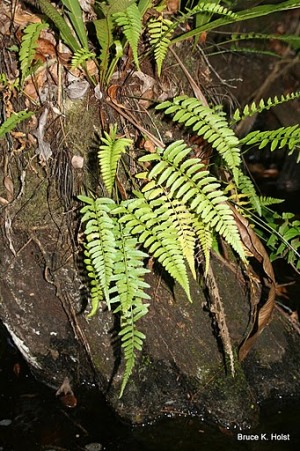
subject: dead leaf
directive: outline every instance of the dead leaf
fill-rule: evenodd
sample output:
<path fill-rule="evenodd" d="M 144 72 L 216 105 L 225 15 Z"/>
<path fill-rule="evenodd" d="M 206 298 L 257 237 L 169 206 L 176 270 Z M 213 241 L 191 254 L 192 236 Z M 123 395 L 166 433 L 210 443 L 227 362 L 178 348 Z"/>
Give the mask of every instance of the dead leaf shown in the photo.
<path fill-rule="evenodd" d="M 14 24 L 25 26 L 30 23 L 40 23 L 41 21 L 40 17 L 37 16 L 27 11 L 22 10 L 21 6 L 19 3 L 14 10 L 12 7 L 13 15 L 13 17 L 12 17 Z"/>
<path fill-rule="evenodd" d="M 244 360 L 250 350 L 258 337 L 269 322 L 275 305 L 276 285 L 274 271 L 268 255 L 262 243 L 251 227 L 247 218 L 238 213 L 237 209 L 231 208 L 235 217 L 236 223 L 239 230 L 242 241 L 247 250 L 262 266 L 270 287 L 266 302 L 255 312 L 254 323 L 251 330 L 240 346 L 239 353 L 239 357 L 241 361 Z M 257 306 L 251 306 L 251 307 L 256 309 Z"/>
<path fill-rule="evenodd" d="M 49 143 L 44 140 L 44 132 L 46 124 L 49 111 L 50 110 L 47 107 L 42 114 L 39 119 L 39 125 L 36 131 L 33 133 L 36 137 L 38 141 L 38 147 L 35 152 L 39 157 L 39 159 L 42 164 L 48 161 L 52 154 L 52 151 Z"/>
<path fill-rule="evenodd" d="M 77 399 L 74 394 L 70 384 L 69 378 L 67 377 L 66 376 L 62 384 L 59 388 L 56 393 L 56 396 L 59 396 L 61 401 L 65 407 L 72 408 L 76 407 L 77 405 Z"/>
<path fill-rule="evenodd" d="M 13 201 L 14 197 L 14 185 L 12 180 L 10 176 L 5 176 L 3 182 L 5 188 L 7 193 L 7 198 L 8 202 L 9 202 Z"/>
<path fill-rule="evenodd" d="M 9 203 L 10 202 L 6 199 L 0 196 L 0 204 L 4 205 L 8 205 Z"/>

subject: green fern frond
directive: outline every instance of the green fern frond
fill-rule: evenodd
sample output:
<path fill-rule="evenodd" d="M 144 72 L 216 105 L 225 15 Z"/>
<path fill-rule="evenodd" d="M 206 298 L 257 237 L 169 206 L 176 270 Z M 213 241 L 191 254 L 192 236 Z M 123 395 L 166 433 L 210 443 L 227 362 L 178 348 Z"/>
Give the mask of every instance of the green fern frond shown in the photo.
<path fill-rule="evenodd" d="M 115 205 L 114 201 L 108 198 L 100 198 L 94 199 L 84 196 L 78 196 L 79 200 L 86 204 L 81 210 L 82 218 L 82 222 L 85 223 L 86 247 L 89 254 L 89 258 L 94 269 L 94 273 L 91 278 L 96 278 L 97 283 L 101 288 L 103 292 L 105 300 L 109 309 L 110 309 L 109 289 L 113 271 L 116 254 L 116 247 L 115 236 L 116 222 L 110 215 L 111 210 Z"/>
<path fill-rule="evenodd" d="M 96 54 L 93 52 L 91 52 L 83 48 L 84 49 L 77 50 L 74 54 L 72 58 L 71 65 L 72 68 L 76 68 L 82 65 L 85 61 L 96 57 Z"/>
<path fill-rule="evenodd" d="M 297 49 L 296 50 L 300 48 L 300 37 L 295 35 L 288 35 L 282 34 L 284 35 L 274 34 L 267 34 L 261 33 L 252 32 L 248 33 L 236 33 L 232 34 L 230 40 L 228 41 L 223 42 L 223 44 L 225 43 L 238 41 L 249 40 L 277 40 L 285 42 L 295 49 Z"/>
<path fill-rule="evenodd" d="M 121 397 L 131 374 L 133 369 L 136 357 L 136 351 L 140 351 L 142 347 L 142 341 L 146 336 L 136 329 L 136 322 L 141 318 L 148 313 L 148 304 L 143 303 L 144 299 L 149 300 L 150 296 L 145 293 L 145 289 L 149 288 L 148 284 L 144 282 L 144 275 L 149 272 L 144 266 L 144 259 L 149 256 L 138 249 L 138 240 L 130 234 L 130 230 L 120 222 L 117 229 L 116 244 L 116 252 L 114 270 L 111 280 L 113 284 L 109 291 L 111 302 L 119 304 L 114 313 L 121 313 L 121 329 L 120 334 L 122 347 L 124 351 L 125 366 L 120 395 Z"/>
<path fill-rule="evenodd" d="M 110 127 L 110 133 L 104 132 L 105 137 L 100 137 L 103 144 L 99 146 L 98 158 L 99 158 L 101 170 L 101 174 L 106 188 L 110 196 L 111 195 L 114 184 L 118 163 L 122 153 L 126 152 L 126 148 L 132 144 L 132 140 L 127 138 L 117 138 L 117 124 Z"/>
<path fill-rule="evenodd" d="M 142 31 L 142 17 L 138 6 L 134 3 L 129 6 L 124 12 L 118 12 L 113 14 L 113 18 L 118 26 L 122 27 L 125 36 L 132 50 L 134 61 L 137 68 L 139 71 L 138 47 L 139 41 Z"/>
<path fill-rule="evenodd" d="M 279 258 L 285 258 L 289 264 L 290 264 L 298 270 L 300 269 L 300 221 L 294 219 L 294 214 L 290 213 L 284 213 L 281 215 L 274 213 L 273 216 L 274 221 L 272 225 L 273 232 L 268 240 L 267 245 L 272 251 L 270 258 L 271 262 Z"/>
<path fill-rule="evenodd" d="M 171 221 L 159 217 L 152 202 L 148 202 L 144 197 L 138 197 L 140 198 L 123 201 L 120 206 L 113 210 L 113 213 L 121 214 L 119 221 L 126 224 L 132 235 L 138 234 L 138 240 L 148 251 L 152 255 L 157 259 L 171 276 L 176 281 L 182 286 L 186 293 L 189 300 L 191 301 L 187 273 L 183 255 L 178 239 L 178 234 Z"/>
<path fill-rule="evenodd" d="M 261 149 L 265 147 L 270 144 L 270 150 L 273 151 L 278 148 L 281 149 L 286 145 L 291 152 L 300 145 L 300 127 L 297 123 L 296 125 L 288 127 L 280 127 L 279 129 L 268 131 L 262 131 L 264 132 L 256 131 L 250 132 L 247 136 L 240 140 L 240 143 L 248 146 L 251 145 L 255 145 L 259 144 L 258 148 Z M 298 162 L 300 158 L 300 154 L 298 155 Z"/>
<path fill-rule="evenodd" d="M 192 127 L 192 130 L 196 132 L 198 136 L 202 136 L 220 154 L 227 164 L 230 169 L 233 170 L 239 167 L 241 162 L 239 145 L 239 141 L 232 130 L 230 129 L 224 116 L 216 113 L 213 109 L 203 105 L 201 102 L 194 98 L 190 98 L 186 96 L 181 96 L 173 99 L 173 101 L 166 101 L 157 106 L 156 109 L 163 110 L 165 114 L 174 114 L 172 121 L 182 123 L 187 127 Z"/>
<path fill-rule="evenodd" d="M 188 210 L 186 206 L 177 199 L 172 199 L 167 190 L 163 186 L 159 185 L 155 182 L 153 190 L 149 183 L 143 190 L 145 198 L 155 208 L 156 214 L 162 221 L 170 221 L 177 232 L 178 240 L 182 253 L 188 264 L 194 279 L 196 279 L 195 262 L 195 247 L 196 241 L 195 232 L 193 227 L 194 215 Z"/>
<path fill-rule="evenodd" d="M 162 65 L 167 53 L 173 31 L 172 27 L 173 23 L 161 15 L 157 18 L 151 18 L 148 22 L 147 26 L 150 38 L 150 45 L 153 50 L 156 64 L 157 64 L 157 73 L 159 77 L 161 74 Z"/>
<path fill-rule="evenodd" d="M 37 0 L 38 5 L 44 14 L 52 21 L 59 31 L 62 39 L 69 48 L 74 52 L 80 49 L 79 43 L 72 33 L 70 28 L 64 19 L 54 6 L 53 6 L 49 0 Z"/>
<path fill-rule="evenodd" d="M 202 13 L 215 14 L 226 16 L 230 18 L 234 19 L 237 17 L 236 13 L 235 13 L 224 6 L 211 2 L 199 2 L 193 9 L 186 8 L 187 14 L 183 15 L 185 16 L 188 14 L 193 15 L 198 13 Z"/>
<path fill-rule="evenodd" d="M 281 95 L 279 99 L 276 95 L 274 98 L 270 98 L 265 102 L 262 98 L 257 105 L 254 101 L 249 105 L 245 106 L 242 111 L 238 109 L 234 112 L 233 119 L 235 123 L 246 118 L 252 116 L 265 110 L 269 110 L 269 109 L 285 102 L 300 98 L 300 92 L 295 92 L 293 93 L 289 93 L 285 95 Z"/>
<path fill-rule="evenodd" d="M 217 179 L 210 174 L 204 167 L 200 159 L 196 158 L 186 159 L 191 151 L 182 140 L 173 143 L 165 149 L 156 149 L 156 152 L 141 157 L 139 161 L 144 162 L 152 162 L 153 166 L 151 170 L 145 175 L 151 185 L 154 179 L 156 184 L 165 186 L 171 197 L 180 200 L 183 204 L 187 205 L 190 211 L 200 216 L 203 222 L 207 224 L 228 242 L 243 260 L 245 259 L 244 251 L 231 209 L 227 203 L 228 199 L 224 192 L 221 189 L 220 184 Z M 143 190 L 148 191 L 147 184 Z"/>
<path fill-rule="evenodd" d="M 17 113 L 12 113 L 10 117 L 3 122 L 0 127 L 0 137 L 1 137 L 13 130 L 18 124 L 31 117 L 34 113 L 35 112 L 28 112 L 24 110 Z"/>
<path fill-rule="evenodd" d="M 205 264 L 204 265 L 204 270 L 205 276 L 208 272 L 210 261 L 210 254 L 213 244 L 213 234 L 211 229 L 210 224 L 205 223 L 201 220 L 199 216 L 194 215 L 193 223 L 193 227 L 196 233 L 201 251 L 203 255 Z"/>
<path fill-rule="evenodd" d="M 238 183 L 237 185 L 239 193 L 241 193 L 247 196 L 252 207 L 258 213 L 260 217 L 262 213 L 262 207 L 261 202 L 259 196 L 258 196 L 254 185 L 251 179 L 241 171 L 239 173 L 238 179 Z"/>
<path fill-rule="evenodd" d="M 286 201 L 283 199 L 270 197 L 268 196 L 259 196 L 259 200 L 261 207 L 267 207 L 273 205 L 281 204 L 282 203 Z"/>
<path fill-rule="evenodd" d="M 86 51 L 88 50 L 88 45 L 87 32 L 82 16 L 82 12 L 80 4 L 78 0 L 61 0 L 63 4 L 67 9 L 67 14 L 69 18 L 75 32 L 83 49 Z"/>
<path fill-rule="evenodd" d="M 24 28 L 24 33 L 22 37 L 20 49 L 19 54 L 19 58 L 21 65 L 21 74 L 22 72 L 21 84 L 23 84 L 26 77 L 29 75 L 30 71 L 31 65 L 35 57 L 37 45 L 40 33 L 44 30 L 48 28 L 48 24 L 44 23 L 33 23 Z"/>
<path fill-rule="evenodd" d="M 122 381 L 120 393 L 119 397 L 121 398 L 123 394 L 125 388 L 132 373 L 135 364 L 136 358 L 136 351 L 142 351 L 143 340 L 147 337 L 135 327 L 133 317 L 135 312 L 130 312 L 127 316 L 123 317 L 121 321 L 121 330 L 119 334 L 121 337 L 121 345 L 123 349 L 124 355 L 125 364 L 125 368 Z M 139 309 L 139 314 L 143 316 L 148 313 L 147 307 L 143 304 L 144 310 Z"/>

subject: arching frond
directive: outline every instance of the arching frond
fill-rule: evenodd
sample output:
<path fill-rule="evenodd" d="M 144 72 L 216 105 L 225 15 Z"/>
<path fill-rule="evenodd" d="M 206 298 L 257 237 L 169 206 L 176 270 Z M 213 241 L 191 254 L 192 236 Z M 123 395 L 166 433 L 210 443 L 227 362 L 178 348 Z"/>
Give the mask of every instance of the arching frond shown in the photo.
<path fill-rule="evenodd" d="M 0 137 L 1 137 L 13 130 L 18 124 L 31 117 L 34 113 L 35 112 L 26 111 L 25 110 L 15 113 L 13 112 L 10 117 L 5 120 L 0 126 Z"/>
<path fill-rule="evenodd" d="M 250 145 L 259 144 L 258 148 L 261 149 L 270 144 L 270 150 L 273 151 L 278 148 L 281 149 L 286 145 L 291 152 L 300 145 L 300 127 L 297 123 L 296 125 L 288 127 L 280 127 L 279 129 L 268 131 L 262 131 L 264 132 L 256 131 L 250 132 L 247 136 L 240 140 L 241 144 Z M 298 155 L 298 162 L 300 157 Z"/>
<path fill-rule="evenodd" d="M 203 137 L 223 158 L 230 169 L 234 170 L 239 166 L 241 161 L 240 154 L 239 143 L 238 139 L 234 133 L 229 127 L 227 122 L 224 116 L 216 113 L 213 109 L 203 105 L 201 102 L 194 98 L 190 98 L 186 96 L 181 96 L 173 99 L 173 101 L 166 101 L 157 106 L 156 109 L 163 110 L 165 114 L 170 114 L 174 115 L 172 121 L 182 123 L 187 127 L 191 127 L 198 135 Z"/>
<path fill-rule="evenodd" d="M 22 72 L 21 84 L 23 84 L 26 77 L 29 75 L 31 66 L 36 54 L 36 52 L 38 41 L 41 31 L 48 28 L 48 24 L 44 23 L 32 23 L 25 28 L 23 34 L 21 42 L 19 54 L 19 58 L 21 66 L 21 74 Z"/>
<path fill-rule="evenodd" d="M 269 98 L 265 102 L 262 98 L 257 105 L 254 101 L 249 106 L 248 104 L 244 107 L 242 111 L 239 109 L 236 110 L 233 115 L 233 121 L 237 122 L 246 118 L 252 116 L 265 110 L 269 110 L 271 108 L 283 103 L 296 99 L 300 98 L 300 92 L 296 92 L 292 93 L 289 93 L 285 95 L 281 95 L 278 99 L 277 95 L 273 98 Z"/>
<path fill-rule="evenodd" d="M 137 5 L 133 3 L 123 12 L 118 12 L 112 15 L 118 26 L 122 27 L 125 36 L 128 41 L 130 46 L 132 50 L 134 61 L 137 68 L 139 69 L 138 48 L 139 41 L 142 30 L 142 17 L 139 9 Z"/>

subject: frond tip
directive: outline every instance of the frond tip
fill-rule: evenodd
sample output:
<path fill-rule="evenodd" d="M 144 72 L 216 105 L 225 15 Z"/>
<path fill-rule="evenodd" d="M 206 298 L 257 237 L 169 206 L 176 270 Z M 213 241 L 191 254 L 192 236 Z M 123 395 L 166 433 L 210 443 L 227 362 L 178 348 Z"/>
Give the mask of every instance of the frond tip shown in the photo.
<path fill-rule="evenodd" d="M 117 126 L 116 124 L 110 127 L 110 133 L 104 132 L 104 137 L 100 138 L 103 144 L 99 147 L 98 157 L 100 162 L 101 172 L 102 177 L 106 188 L 110 196 L 112 194 L 118 163 L 121 156 L 126 150 L 126 147 L 128 147 L 132 144 L 132 140 L 127 138 L 117 138 Z"/>
<path fill-rule="evenodd" d="M 163 110 L 165 114 L 170 114 L 174 115 L 172 119 L 175 122 L 183 123 L 186 127 L 190 127 L 196 132 L 198 136 L 202 136 L 222 157 L 228 165 L 229 169 L 234 170 L 239 167 L 241 162 L 239 145 L 239 141 L 234 132 L 230 129 L 226 120 L 222 115 L 218 114 L 212 109 L 204 105 L 195 98 L 191 98 L 187 96 L 181 96 L 173 99 L 173 101 L 166 101 L 157 106 L 156 109 Z"/>

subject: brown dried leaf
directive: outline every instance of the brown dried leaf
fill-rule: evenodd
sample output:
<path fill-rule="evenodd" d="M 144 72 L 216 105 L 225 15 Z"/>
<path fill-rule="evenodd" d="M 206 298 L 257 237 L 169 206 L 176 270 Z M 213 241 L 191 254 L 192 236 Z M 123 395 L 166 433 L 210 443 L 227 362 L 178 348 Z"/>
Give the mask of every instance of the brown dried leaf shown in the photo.
<path fill-rule="evenodd" d="M 7 193 L 7 198 L 8 202 L 11 202 L 14 198 L 14 185 L 12 180 L 10 176 L 5 176 L 3 182 L 5 188 Z"/>
<path fill-rule="evenodd" d="M 267 299 L 263 306 L 259 309 L 255 315 L 255 321 L 252 330 L 244 340 L 241 345 L 239 351 L 239 357 L 241 361 L 246 357 L 258 337 L 269 322 L 275 305 L 276 285 L 274 271 L 268 255 L 262 243 L 251 227 L 248 220 L 243 216 L 239 214 L 236 210 L 232 208 L 240 235 L 244 245 L 250 254 L 261 264 L 270 285 L 270 288 Z"/>

